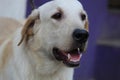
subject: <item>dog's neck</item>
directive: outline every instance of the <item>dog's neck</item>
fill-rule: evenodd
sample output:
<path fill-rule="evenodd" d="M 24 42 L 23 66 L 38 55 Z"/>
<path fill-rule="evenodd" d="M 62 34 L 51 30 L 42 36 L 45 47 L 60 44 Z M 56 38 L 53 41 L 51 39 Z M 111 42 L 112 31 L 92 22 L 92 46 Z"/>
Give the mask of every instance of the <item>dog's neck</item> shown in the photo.
<path fill-rule="evenodd" d="M 32 64 L 30 65 L 34 67 L 32 68 L 34 68 L 36 72 L 40 73 L 42 75 L 48 75 L 46 74 L 50 75 L 48 74 L 53 74 L 60 68 L 62 68 L 60 67 L 64 65 L 63 64 L 54 60 L 52 60 L 46 57 L 44 54 L 44 52 L 40 51 L 34 51 L 26 50 L 30 52 L 27 52 L 28 58 L 29 56 L 29 60 Z M 41 54 L 42 52 L 43 54 Z M 57 67 L 54 67 L 55 66 Z"/>
<path fill-rule="evenodd" d="M 42 80 L 47 80 L 49 77 L 49 80 L 71 80 L 72 78 L 71 76 L 73 76 L 73 69 L 71 68 L 66 67 L 62 62 L 57 62 L 57 63 L 53 60 L 47 59 L 44 57 L 40 57 L 40 55 L 36 54 L 39 52 L 35 52 L 33 51 L 27 50 L 28 52 L 22 54 L 27 54 L 24 56 L 27 56 L 26 61 L 28 62 L 25 64 L 28 64 L 26 68 L 27 69 L 29 69 L 29 72 L 32 72 L 27 74 L 30 75 L 31 75 L 32 78 L 34 78 L 34 80 L 40 80 L 41 76 L 42 78 Z M 63 78 L 66 73 L 70 75 L 70 76 L 65 76 L 67 77 Z"/>

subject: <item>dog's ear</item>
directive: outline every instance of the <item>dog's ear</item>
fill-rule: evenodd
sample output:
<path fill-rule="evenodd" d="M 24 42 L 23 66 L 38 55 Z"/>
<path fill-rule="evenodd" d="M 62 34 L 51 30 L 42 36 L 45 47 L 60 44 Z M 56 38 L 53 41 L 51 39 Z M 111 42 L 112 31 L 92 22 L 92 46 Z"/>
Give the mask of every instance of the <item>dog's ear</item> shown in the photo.
<path fill-rule="evenodd" d="M 85 22 L 85 28 L 88 32 L 89 30 L 89 23 L 87 19 Z"/>
<path fill-rule="evenodd" d="M 21 32 L 21 37 L 22 35 L 20 42 L 19 41 L 18 46 L 24 41 L 22 40 L 28 41 L 29 37 L 34 35 L 33 28 L 34 25 L 36 20 L 39 19 L 40 19 L 38 10 L 34 9 L 36 10 L 33 10 L 29 17 L 27 19 L 24 26 L 23 27 L 22 31 Z"/>

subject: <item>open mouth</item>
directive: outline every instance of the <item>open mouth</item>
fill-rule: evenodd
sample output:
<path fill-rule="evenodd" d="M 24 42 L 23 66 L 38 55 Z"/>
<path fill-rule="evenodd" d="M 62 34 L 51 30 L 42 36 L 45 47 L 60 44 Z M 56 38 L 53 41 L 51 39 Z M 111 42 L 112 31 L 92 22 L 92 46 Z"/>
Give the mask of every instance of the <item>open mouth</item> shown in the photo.
<path fill-rule="evenodd" d="M 82 54 L 80 50 L 80 48 L 78 48 L 68 51 L 63 51 L 57 48 L 53 48 L 53 53 L 55 57 L 58 61 L 63 61 L 64 64 L 70 67 L 75 67 L 79 66 L 79 63 L 82 56 Z"/>

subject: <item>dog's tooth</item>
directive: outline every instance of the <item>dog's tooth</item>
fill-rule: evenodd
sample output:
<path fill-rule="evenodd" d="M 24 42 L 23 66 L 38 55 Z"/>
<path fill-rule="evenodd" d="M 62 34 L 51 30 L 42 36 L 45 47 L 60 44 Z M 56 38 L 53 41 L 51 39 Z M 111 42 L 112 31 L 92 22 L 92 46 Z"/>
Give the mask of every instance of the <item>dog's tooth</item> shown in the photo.
<path fill-rule="evenodd" d="M 78 49 L 79 51 L 79 48 Z"/>
<path fill-rule="evenodd" d="M 80 54 L 80 59 L 82 56 L 82 54 Z"/>
<path fill-rule="evenodd" d="M 71 56 L 68 52 L 68 60 L 70 60 Z"/>
<path fill-rule="evenodd" d="M 80 55 L 80 49 L 78 47 L 78 52 Z"/>

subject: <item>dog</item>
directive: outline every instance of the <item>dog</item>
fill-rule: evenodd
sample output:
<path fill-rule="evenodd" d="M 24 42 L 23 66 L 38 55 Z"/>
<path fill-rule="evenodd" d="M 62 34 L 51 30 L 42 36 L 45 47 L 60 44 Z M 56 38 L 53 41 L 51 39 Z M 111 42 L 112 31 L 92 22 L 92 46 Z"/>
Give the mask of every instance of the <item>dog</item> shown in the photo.
<path fill-rule="evenodd" d="M 11 36 L 11 34 L 13 34 L 16 29 L 23 25 L 24 21 L 25 20 L 21 21 L 18 21 L 14 19 L 5 17 L 0 17 L 0 45 L 1 45 L 3 41 L 7 39 L 7 38 Z"/>
<path fill-rule="evenodd" d="M 0 47 L 0 80 L 73 80 L 74 67 L 75 67 L 79 66 L 80 62 L 79 64 L 82 54 L 86 49 L 87 44 L 89 35 L 88 24 L 88 16 L 81 3 L 77 0 L 53 0 L 44 4 L 38 8 L 33 10 L 31 14 L 28 17 L 23 27 L 18 28 L 11 37 L 3 42 L 2 43 Z"/>

